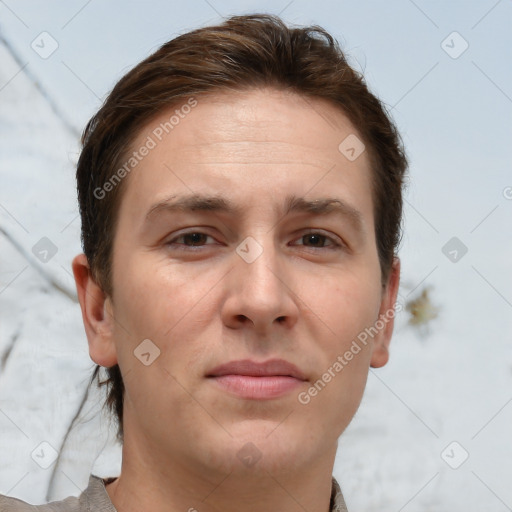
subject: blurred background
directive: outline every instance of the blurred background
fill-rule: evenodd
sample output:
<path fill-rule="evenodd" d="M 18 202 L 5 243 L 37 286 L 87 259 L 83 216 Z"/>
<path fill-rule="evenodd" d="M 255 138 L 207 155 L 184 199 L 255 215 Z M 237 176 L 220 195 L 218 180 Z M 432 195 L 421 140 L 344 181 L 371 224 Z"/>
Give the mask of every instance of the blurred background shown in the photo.
<path fill-rule="evenodd" d="M 320 24 L 337 38 L 353 66 L 363 72 L 372 91 L 384 102 L 403 136 L 410 163 L 410 183 L 406 191 L 400 300 L 405 308 L 397 316 L 389 363 L 381 369 L 371 369 L 363 401 L 354 419 L 340 439 L 334 470 L 350 511 L 512 511 L 512 145 L 512 4 L 511 0 L 449 1 L 404 0 L 380 1 L 288 0 L 192 0 L 188 2 L 97 0 L 46 1 L 0 0 L 0 492 L 36 504 L 81 494 L 91 472 L 102 477 L 119 475 L 122 449 L 114 440 L 115 427 L 101 410 L 104 392 L 87 386 L 94 365 L 89 355 L 71 270 L 71 258 L 81 251 L 74 171 L 78 155 L 80 133 L 118 79 L 167 40 L 198 26 L 217 23 L 231 14 L 262 12 L 278 14 L 289 24 Z"/>

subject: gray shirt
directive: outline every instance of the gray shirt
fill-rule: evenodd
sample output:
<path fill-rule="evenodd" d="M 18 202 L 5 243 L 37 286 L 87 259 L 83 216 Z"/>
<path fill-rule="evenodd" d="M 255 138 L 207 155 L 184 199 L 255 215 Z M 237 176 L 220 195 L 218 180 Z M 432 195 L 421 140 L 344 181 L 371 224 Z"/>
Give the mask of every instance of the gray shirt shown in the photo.
<path fill-rule="evenodd" d="M 78 497 L 74 496 L 70 496 L 60 501 L 55 501 L 42 505 L 31 505 L 22 500 L 0 494 L 0 512 L 117 512 L 104 486 L 112 481 L 117 477 L 101 478 L 95 475 L 91 474 L 88 482 L 88 486 Z M 330 506 L 330 512 L 348 512 L 338 483 L 334 477 L 332 477 L 332 486 Z"/>

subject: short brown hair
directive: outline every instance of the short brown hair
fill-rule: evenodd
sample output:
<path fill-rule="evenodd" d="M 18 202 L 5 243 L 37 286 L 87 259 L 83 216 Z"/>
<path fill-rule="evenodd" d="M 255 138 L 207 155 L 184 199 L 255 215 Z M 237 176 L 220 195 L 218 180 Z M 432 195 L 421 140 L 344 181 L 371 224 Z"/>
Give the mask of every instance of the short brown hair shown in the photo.
<path fill-rule="evenodd" d="M 82 137 L 82 148 L 76 172 L 79 204 L 82 224 L 82 245 L 94 279 L 108 296 L 112 296 L 112 250 L 117 218 L 125 179 L 99 199 L 98 193 L 119 168 L 140 128 L 161 111 L 194 96 L 266 86 L 289 90 L 305 97 L 323 99 L 340 108 L 359 132 L 368 151 L 372 169 L 372 195 L 375 223 L 375 232 L 383 286 L 387 283 L 402 233 L 402 197 L 407 161 L 399 133 L 381 101 L 369 91 L 362 75 L 351 68 L 338 44 L 329 33 L 319 26 L 288 28 L 279 17 L 264 14 L 230 17 L 219 25 L 200 28 L 181 35 L 166 43 L 121 78 L 98 111 L 87 124 Z M 106 403 L 118 420 L 118 441 L 123 442 L 123 407 L 124 385 L 118 364 L 107 369 L 108 379 L 98 383 L 108 388 Z M 90 382 L 97 376 L 101 367 L 97 364 Z"/>

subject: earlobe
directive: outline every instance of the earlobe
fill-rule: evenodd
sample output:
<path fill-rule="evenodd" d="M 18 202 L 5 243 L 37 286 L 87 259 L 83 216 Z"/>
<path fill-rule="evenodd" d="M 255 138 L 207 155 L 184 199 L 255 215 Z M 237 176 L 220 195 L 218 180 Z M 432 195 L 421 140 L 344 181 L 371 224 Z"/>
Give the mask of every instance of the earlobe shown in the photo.
<path fill-rule="evenodd" d="M 85 254 L 80 254 L 73 258 L 72 267 L 85 330 L 88 341 L 90 358 L 96 363 L 102 366 L 107 367 L 115 365 L 117 361 L 114 339 L 114 323 L 112 314 L 111 301 L 106 295 L 101 288 L 94 280 Z"/>
<path fill-rule="evenodd" d="M 395 305 L 398 293 L 400 278 L 400 259 L 395 255 L 387 285 L 383 292 L 381 304 L 379 312 L 379 322 L 378 327 L 381 327 L 373 339 L 373 348 L 370 366 L 376 368 L 384 366 L 389 361 L 389 346 L 393 332 L 395 312 Z"/>
<path fill-rule="evenodd" d="M 380 344 L 376 346 L 375 345 L 372 355 L 370 367 L 375 368 L 379 368 L 384 366 L 388 362 L 389 358 L 389 352 L 387 344 Z"/>

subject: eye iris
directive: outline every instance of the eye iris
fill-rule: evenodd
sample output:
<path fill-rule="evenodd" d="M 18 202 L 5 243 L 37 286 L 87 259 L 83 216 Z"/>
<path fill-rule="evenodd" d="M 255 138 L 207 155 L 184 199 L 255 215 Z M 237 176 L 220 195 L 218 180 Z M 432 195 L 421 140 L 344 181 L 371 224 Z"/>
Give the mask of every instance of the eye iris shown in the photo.
<path fill-rule="evenodd" d="M 323 235 L 313 234 L 308 234 L 310 235 L 305 235 L 306 239 L 308 239 L 311 241 L 312 238 L 313 240 L 313 245 L 317 245 L 314 242 L 315 239 L 320 242 L 325 238 Z"/>
<path fill-rule="evenodd" d="M 204 242 L 203 238 L 201 238 L 207 236 L 202 233 L 190 233 L 183 235 L 183 238 L 185 243 L 187 239 L 193 242 L 191 243 L 193 244 L 200 244 L 201 246 L 201 242 Z"/>

